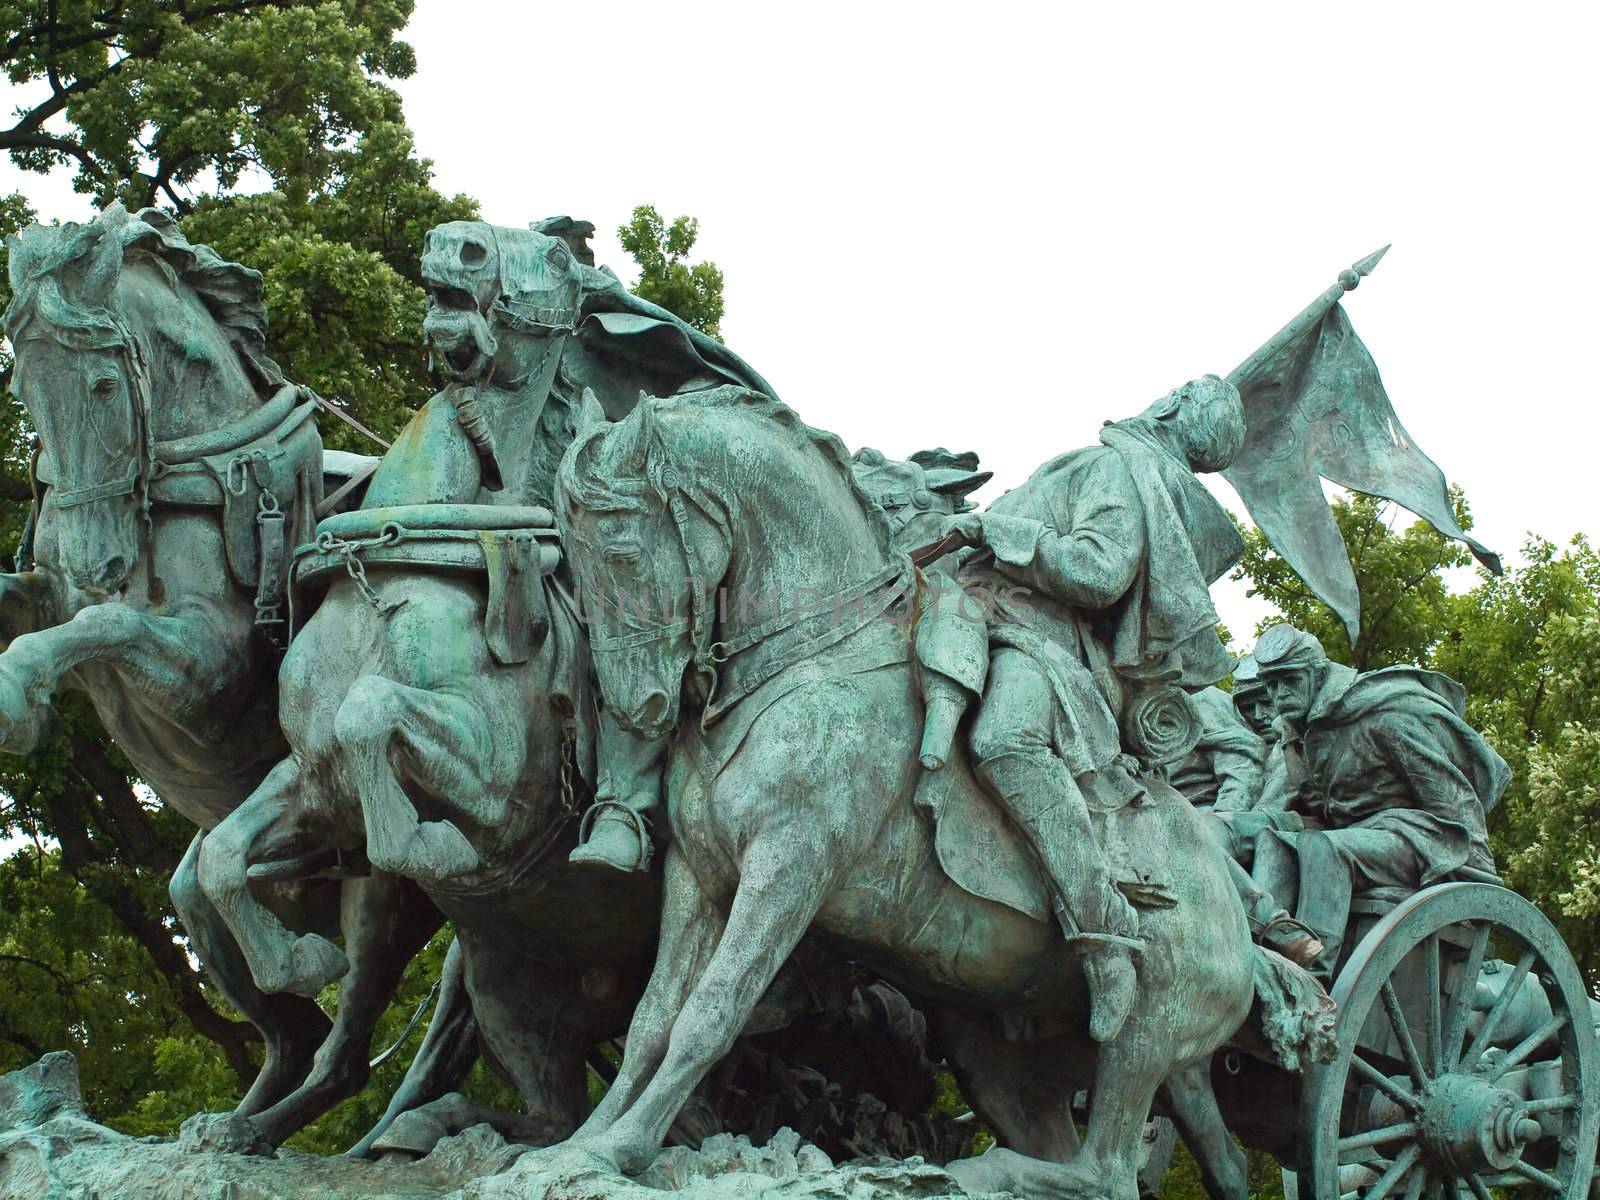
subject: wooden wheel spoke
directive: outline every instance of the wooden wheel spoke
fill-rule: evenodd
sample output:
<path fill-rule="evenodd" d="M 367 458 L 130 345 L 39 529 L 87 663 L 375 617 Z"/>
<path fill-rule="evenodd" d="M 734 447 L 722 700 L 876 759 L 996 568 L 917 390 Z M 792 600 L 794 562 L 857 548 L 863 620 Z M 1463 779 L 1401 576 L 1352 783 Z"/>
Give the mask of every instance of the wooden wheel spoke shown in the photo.
<path fill-rule="evenodd" d="M 1463 1070 L 1469 1069 L 1481 1056 L 1484 1050 L 1491 1044 L 1494 1033 L 1506 1013 L 1514 1002 L 1523 982 L 1537 957 L 1536 951 L 1530 950 L 1523 954 L 1507 983 L 1490 1010 L 1467 1052 L 1463 1055 L 1458 1065 Z"/>
<path fill-rule="evenodd" d="M 1458 1062 L 1472 1009 L 1472 1003 L 1491 932 L 1487 923 L 1477 926 L 1461 977 L 1450 1002 L 1445 1027 L 1443 1046 L 1444 1063 L 1452 1067 Z"/>
<path fill-rule="evenodd" d="M 1412 1143 L 1401 1152 L 1368 1191 L 1362 1194 L 1362 1200 L 1383 1200 L 1403 1177 L 1413 1169 L 1421 1152 L 1418 1144 Z"/>
<path fill-rule="evenodd" d="M 1435 934 L 1427 937 L 1423 944 L 1423 954 L 1427 1008 L 1425 1036 L 1426 1064 L 1431 1077 L 1437 1077 L 1444 1070 L 1444 1062 L 1442 1014 L 1442 986 L 1439 937 Z"/>
<path fill-rule="evenodd" d="M 1520 1161 L 1511 1166 L 1512 1174 L 1521 1178 L 1538 1184 L 1557 1193 L 1563 1193 L 1566 1189 L 1564 1184 L 1555 1177 L 1528 1163 Z"/>
<path fill-rule="evenodd" d="M 1392 980 L 1385 978 L 1381 990 L 1382 1002 L 1413 1081 L 1420 1086 L 1425 1084 L 1431 1078 L 1417 1050 L 1406 1016 L 1401 1007 Z"/>
<path fill-rule="evenodd" d="M 1527 1036 L 1502 1059 L 1496 1064 L 1488 1077 L 1490 1082 L 1497 1080 L 1508 1071 L 1518 1066 L 1559 1032 L 1566 1027 L 1569 1018 L 1564 1014 L 1557 1014 L 1537 1030 Z"/>
<path fill-rule="evenodd" d="M 1452 1177 L 1449 1182 L 1449 1191 L 1454 1200 L 1474 1200 L 1473 1195 L 1466 1181 L 1459 1177 Z"/>
<path fill-rule="evenodd" d="M 1351 1067 L 1368 1082 L 1408 1110 L 1415 1112 L 1421 1108 L 1421 1102 L 1417 1096 L 1392 1080 L 1357 1054 L 1352 1054 Z"/>
<path fill-rule="evenodd" d="M 1405 1200 L 1421 1200 L 1423 1188 L 1429 1182 L 1429 1176 L 1426 1170 L 1420 1169 L 1412 1172 L 1409 1177 L 1405 1193 Z"/>
<path fill-rule="evenodd" d="M 1352 1135 L 1339 1139 L 1336 1147 L 1342 1163 L 1346 1154 L 1356 1150 L 1366 1149 L 1401 1139 L 1415 1136 L 1417 1132 L 1416 1122 L 1403 1122 Z"/>
<path fill-rule="evenodd" d="M 1465 1181 L 1470 1191 L 1471 1196 L 1478 1200 L 1493 1200 L 1488 1187 L 1484 1182 L 1481 1177 L 1475 1174 L 1470 1174 L 1465 1177 Z"/>

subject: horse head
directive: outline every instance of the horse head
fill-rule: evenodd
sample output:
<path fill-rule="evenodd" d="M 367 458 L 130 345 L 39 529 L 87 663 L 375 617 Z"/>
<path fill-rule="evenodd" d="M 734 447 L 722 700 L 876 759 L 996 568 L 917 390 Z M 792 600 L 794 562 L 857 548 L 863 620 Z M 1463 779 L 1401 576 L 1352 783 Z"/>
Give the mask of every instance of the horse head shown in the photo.
<path fill-rule="evenodd" d="M 563 459 L 557 482 L 557 517 L 573 566 L 590 631 L 590 650 L 609 711 L 623 727 L 654 738 L 676 725 L 684 677 L 691 665 L 709 666 L 716 591 L 728 568 L 731 551 L 728 502 L 673 464 L 661 431 L 663 400 L 643 396 L 625 420 L 607 424 L 593 393 L 585 393 L 577 434 Z"/>
<path fill-rule="evenodd" d="M 513 391 L 537 365 L 546 347 L 530 345 L 575 329 L 582 293 L 582 266 L 569 239 L 535 230 L 501 227 L 478 221 L 451 221 L 431 229 L 425 237 L 421 268 L 428 297 L 423 329 L 436 369 L 455 382 L 475 383 L 493 380 L 497 386 Z"/>
<path fill-rule="evenodd" d="M 749 663 L 762 661 L 766 632 L 826 634 L 817 626 L 833 617 L 843 630 L 878 587 L 898 577 L 904 562 L 891 548 L 888 524 L 852 475 L 848 455 L 836 437 L 811 428 L 779 401 L 734 385 L 660 398 L 642 397 L 627 419 L 607 425 L 596 405 L 586 402 L 578 434 L 563 459 L 557 479 L 557 518 L 591 626 L 591 649 L 608 709 L 621 724 L 642 734 L 663 734 L 675 724 L 684 684 L 698 679 L 709 685 L 699 698 L 708 702 L 717 687 L 726 703 L 732 677 L 750 677 Z"/>
<path fill-rule="evenodd" d="M 16 352 L 13 386 L 41 440 L 40 478 L 45 481 L 59 565 L 76 588 L 101 597 L 122 591 L 139 558 L 141 524 L 147 520 L 156 441 L 215 427 L 258 400 L 250 375 L 281 383 L 275 367 L 261 354 L 265 325 L 258 273 L 223 261 L 206 247 L 191 246 L 167 216 L 151 209 L 132 216 L 115 203 L 88 224 L 31 225 L 10 241 L 10 277 L 15 297 L 3 320 Z"/>

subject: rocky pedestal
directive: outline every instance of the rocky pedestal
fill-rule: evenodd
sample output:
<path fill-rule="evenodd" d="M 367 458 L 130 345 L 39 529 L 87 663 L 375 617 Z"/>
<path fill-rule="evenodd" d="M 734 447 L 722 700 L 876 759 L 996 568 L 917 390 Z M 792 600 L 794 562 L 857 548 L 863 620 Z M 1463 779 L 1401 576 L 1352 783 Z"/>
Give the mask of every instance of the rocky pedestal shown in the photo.
<path fill-rule="evenodd" d="M 745 1137 L 713 1136 L 698 1149 L 668 1148 L 639 1178 L 623 1178 L 579 1154 L 552 1159 L 510 1144 L 486 1124 L 442 1140 L 426 1157 L 391 1156 L 378 1163 L 281 1151 L 274 1157 L 188 1149 L 175 1139 L 125 1136 L 97 1123 L 84 1110 L 74 1057 L 59 1051 L 22 1070 L 0 1077 L 0 1200 L 300 1200 L 308 1195 L 330 1200 L 658 1200 L 665 1193 L 697 1200 L 752 1200 L 781 1194 L 785 1200 L 932 1200 L 965 1195 L 950 1174 L 921 1160 L 834 1165 L 824 1152 L 783 1128 L 763 1147 L 753 1147 Z"/>

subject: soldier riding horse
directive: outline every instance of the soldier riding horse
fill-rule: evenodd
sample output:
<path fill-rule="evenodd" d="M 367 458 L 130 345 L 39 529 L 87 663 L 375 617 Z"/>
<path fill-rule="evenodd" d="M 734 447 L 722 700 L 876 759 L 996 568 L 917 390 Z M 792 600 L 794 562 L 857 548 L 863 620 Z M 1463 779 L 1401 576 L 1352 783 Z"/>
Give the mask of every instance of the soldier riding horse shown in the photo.
<path fill-rule="evenodd" d="M 562 462 L 557 507 L 566 547 L 597 627 L 591 641 L 601 691 L 616 722 L 638 739 L 670 739 L 667 788 L 671 838 L 666 855 L 660 949 L 649 985 L 634 1015 L 620 1076 L 571 1144 L 630 1171 L 648 1164 L 685 1096 L 735 1039 L 768 984 L 808 929 L 844 946 L 936 1009 L 963 1092 L 1006 1144 L 1022 1150 L 955 1165 L 965 1183 L 1067 1197 L 1131 1194 L 1140 1134 L 1158 1088 L 1175 1070 L 1203 1061 L 1244 1022 L 1259 991 L 1285 1062 L 1312 1056 L 1327 1019 L 1325 996 L 1305 972 L 1252 943 L 1224 861 L 1181 796 L 1154 780 L 1124 821 L 1126 835 L 1154 854 L 1171 854 L 1170 904 L 1142 914 L 1141 987 L 1118 1030 L 1091 1040 L 1082 956 L 1053 929 L 1045 887 L 1014 830 L 965 813 L 990 806 L 957 753 L 947 765 L 938 821 L 996 832 L 987 865 L 945 855 L 949 842 L 917 809 L 921 708 L 907 630 L 894 605 L 909 602 L 910 564 L 893 550 L 883 512 L 859 490 L 842 446 L 769 397 L 725 386 L 640 404 L 623 423 L 605 426 L 594 409 Z M 725 615 L 741 596 L 826 597 L 820 608 L 786 604 L 776 617 L 740 631 Z M 1023 1063 L 1005 1047 L 997 1012 L 1030 1017 L 1043 1038 Z M 1093 1102 L 1087 1138 L 1078 1150 L 1069 1101 L 1085 1064 L 1092 1070 Z M 666 620 L 643 619 L 626 600 L 653 596 Z"/>

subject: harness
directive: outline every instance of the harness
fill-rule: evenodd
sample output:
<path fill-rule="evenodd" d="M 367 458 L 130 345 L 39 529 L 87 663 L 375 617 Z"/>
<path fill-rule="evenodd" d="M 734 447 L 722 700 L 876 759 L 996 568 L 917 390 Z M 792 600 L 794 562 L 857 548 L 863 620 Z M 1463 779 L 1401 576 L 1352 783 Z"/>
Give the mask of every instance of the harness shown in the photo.
<path fill-rule="evenodd" d="M 702 733 L 736 705 L 785 671 L 856 634 L 884 614 L 898 599 L 914 599 L 918 573 L 908 557 L 900 553 L 872 576 L 833 593 L 830 606 L 816 610 L 794 608 L 726 640 L 713 640 L 716 608 L 704 589 L 696 587 L 688 616 L 619 636 L 591 636 L 591 650 L 600 653 L 654 643 L 690 631 L 693 649 L 692 666 L 708 680 L 707 700 L 700 717 Z M 687 508 L 675 469 L 666 464 L 653 473 L 667 503 L 691 579 L 707 579 L 688 530 Z M 769 654 L 746 670 L 740 670 L 741 656 L 759 647 L 767 647 Z"/>
<path fill-rule="evenodd" d="M 57 487 L 53 463 L 44 455 L 35 455 L 31 467 L 34 485 L 48 486 L 51 506 L 64 509 L 123 496 L 135 496 L 140 509 L 142 554 L 146 557 L 149 602 L 161 604 L 165 591 L 157 567 L 153 512 L 156 506 L 220 509 L 226 556 L 231 575 L 240 586 L 254 591 L 255 625 L 264 629 L 283 624 L 281 609 L 287 597 L 287 516 L 291 502 L 299 513 L 308 512 L 321 488 L 319 435 L 309 419 L 318 405 L 309 392 L 291 383 L 283 384 L 263 405 L 225 427 L 163 442 L 154 438 L 148 365 L 140 343 L 120 320 L 112 318 L 118 349 L 126 365 L 138 454 L 132 470 L 123 477 L 72 488 Z"/>

